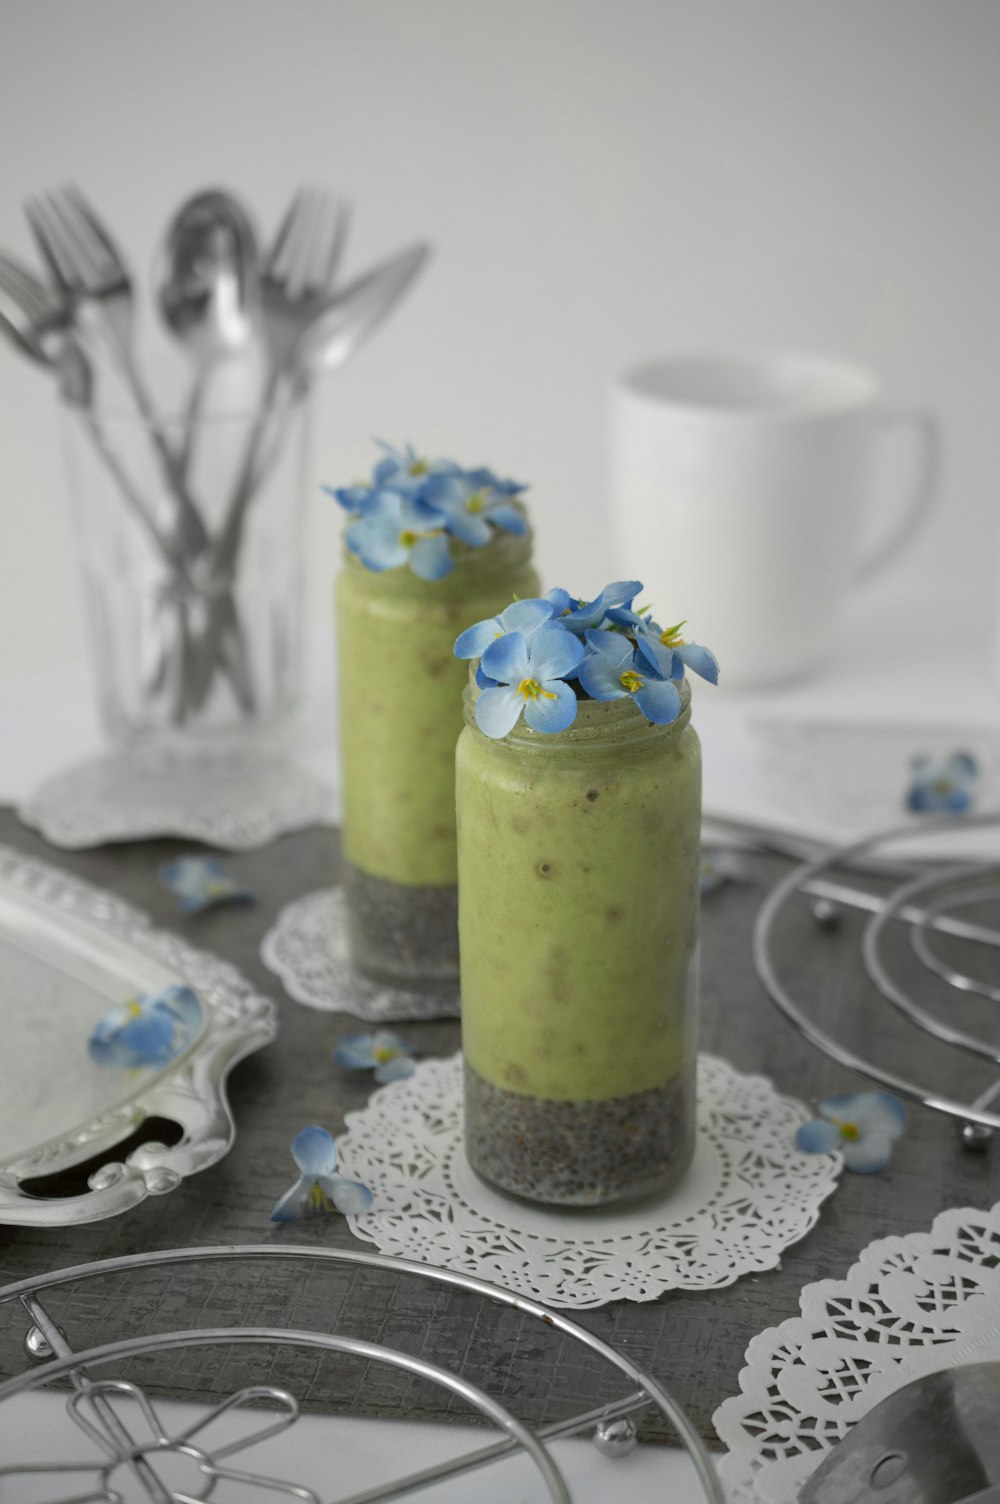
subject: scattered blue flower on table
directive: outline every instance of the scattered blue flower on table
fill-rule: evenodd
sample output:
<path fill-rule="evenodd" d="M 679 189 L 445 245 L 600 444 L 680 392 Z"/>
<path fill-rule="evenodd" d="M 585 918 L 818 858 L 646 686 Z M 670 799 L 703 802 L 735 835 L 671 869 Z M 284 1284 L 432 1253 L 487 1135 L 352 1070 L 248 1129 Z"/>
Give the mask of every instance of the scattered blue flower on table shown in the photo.
<path fill-rule="evenodd" d="M 511 731 L 523 712 L 529 727 L 552 734 L 567 729 L 576 719 L 578 701 L 631 698 L 651 724 L 671 724 L 680 713 L 681 699 L 677 684 L 688 668 L 716 684 L 719 664 L 706 648 L 681 638 L 682 622 L 664 630 L 632 605 L 643 587 L 638 580 L 612 582 L 590 601 L 559 588 L 549 590 L 544 599 L 516 601 L 496 617 L 475 623 L 458 636 L 453 650 L 459 658 L 479 658 L 474 680 L 480 692 L 473 705 L 477 725 L 489 738 L 500 739 Z"/>
<path fill-rule="evenodd" d="M 291 1153 L 301 1174 L 294 1184 L 276 1204 L 271 1214 L 271 1221 L 287 1223 L 305 1210 L 327 1213 L 337 1211 L 346 1214 L 357 1214 L 365 1211 L 372 1205 L 373 1195 L 369 1188 L 340 1174 L 337 1170 L 338 1158 L 334 1140 L 325 1128 L 314 1125 L 301 1130 L 291 1142 Z"/>
<path fill-rule="evenodd" d="M 979 773 L 976 761 L 969 753 L 960 751 L 943 758 L 916 757 L 911 760 L 911 783 L 906 799 L 907 808 L 919 813 L 938 812 L 963 812 L 971 806 Z"/>
<path fill-rule="evenodd" d="M 519 632 L 511 632 L 497 639 L 486 648 L 481 661 L 483 671 L 494 683 L 480 692 L 475 704 L 475 716 L 478 727 L 488 736 L 495 739 L 508 735 L 522 715 L 533 730 L 550 733 L 565 730 L 576 718 L 578 699 L 565 677 L 576 671 L 585 653 L 585 647 L 573 634 L 555 626 L 541 626 L 529 639 Z"/>
<path fill-rule="evenodd" d="M 501 478 L 484 465 L 465 469 L 449 459 L 427 460 L 411 444 L 398 448 L 376 440 L 383 453 L 373 470 L 371 480 L 339 488 L 323 487 L 353 518 L 345 530 L 346 546 L 365 567 L 378 571 L 408 566 L 417 575 L 432 582 L 448 575 L 454 566 L 449 539 L 474 550 L 488 545 L 498 532 L 524 535 L 528 526 L 522 507 L 514 500 L 525 488 L 521 483 Z"/>
<path fill-rule="evenodd" d="M 114 1069 L 130 1069 L 168 1064 L 185 1050 L 200 1032 L 203 1017 L 201 1004 L 191 988 L 181 985 L 170 985 L 156 993 L 137 997 L 108 1012 L 99 1021 L 88 1040 L 88 1053 L 96 1064 Z"/>
<path fill-rule="evenodd" d="M 702 897 L 711 896 L 728 882 L 739 882 L 748 880 L 748 872 L 745 858 L 735 850 L 722 847 L 703 847 L 701 854 L 700 891 Z"/>
<path fill-rule="evenodd" d="M 878 1172 L 890 1161 L 893 1141 L 904 1131 L 906 1124 L 905 1110 L 897 1098 L 885 1092 L 869 1091 L 833 1096 L 820 1102 L 818 1108 L 821 1117 L 800 1126 L 796 1134 L 796 1145 L 806 1153 L 841 1152 L 846 1169 L 860 1173 Z"/>
<path fill-rule="evenodd" d="M 161 880 L 167 889 L 178 897 L 181 912 L 187 914 L 199 912 L 220 903 L 246 903 L 254 901 L 252 893 L 240 885 L 218 859 L 197 855 L 186 855 L 164 862 L 158 870 Z"/>
<path fill-rule="evenodd" d="M 359 1033 L 342 1039 L 332 1053 L 333 1062 L 344 1068 L 354 1070 L 373 1070 L 376 1082 L 383 1083 L 407 1078 L 414 1073 L 415 1065 L 413 1058 L 415 1047 L 402 1036 L 388 1030 L 379 1030 L 372 1033 Z"/>

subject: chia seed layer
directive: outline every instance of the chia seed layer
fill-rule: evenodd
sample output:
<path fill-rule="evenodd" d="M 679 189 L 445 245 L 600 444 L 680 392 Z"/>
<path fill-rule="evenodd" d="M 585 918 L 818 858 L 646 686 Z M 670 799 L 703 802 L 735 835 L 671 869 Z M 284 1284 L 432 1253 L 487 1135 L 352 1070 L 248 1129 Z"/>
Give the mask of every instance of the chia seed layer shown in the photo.
<path fill-rule="evenodd" d="M 568 1206 L 594 1206 L 666 1192 L 686 1171 L 694 1148 L 694 1085 L 682 1074 L 663 1087 L 613 1099 L 580 1102 L 542 1099 L 501 1089 L 481 1077 L 465 1062 L 465 1146 L 470 1165 L 479 1175 L 500 1189 L 529 1200 Z"/>
<path fill-rule="evenodd" d="M 364 872 L 345 862 L 344 873 L 350 952 L 355 967 L 373 979 L 411 988 L 458 981 L 457 885 L 402 885 Z"/>

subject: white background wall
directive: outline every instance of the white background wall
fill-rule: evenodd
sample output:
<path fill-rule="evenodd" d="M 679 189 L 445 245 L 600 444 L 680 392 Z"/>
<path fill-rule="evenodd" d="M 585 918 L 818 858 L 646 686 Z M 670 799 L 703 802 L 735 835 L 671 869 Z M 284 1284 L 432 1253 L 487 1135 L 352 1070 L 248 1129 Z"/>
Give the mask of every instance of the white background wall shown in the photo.
<path fill-rule="evenodd" d="M 604 582 L 606 389 L 615 370 L 639 356 L 694 347 L 790 345 L 835 351 L 873 365 L 893 395 L 928 403 L 943 416 L 950 447 L 944 506 L 899 570 L 893 609 L 912 611 L 914 639 L 949 626 L 929 621 L 943 584 L 961 582 L 971 630 L 991 623 L 997 586 L 996 487 L 1000 464 L 1000 7 L 991 0 L 616 0 L 7 0 L 0 0 L 1 245 L 33 255 L 19 203 L 32 191 L 75 178 L 106 213 L 144 277 L 166 215 L 187 190 L 222 183 L 245 195 L 268 231 L 301 181 L 329 185 L 356 203 L 349 263 L 357 267 L 419 237 L 435 243 L 435 262 L 415 293 L 352 366 L 321 392 L 310 516 L 310 612 L 323 616 L 336 561 L 336 521 L 317 484 L 353 477 L 368 465 L 372 433 L 401 439 L 530 480 L 544 575 L 585 591 Z M 0 677 L 59 667 L 83 655 L 81 609 L 51 384 L 0 346 Z"/>

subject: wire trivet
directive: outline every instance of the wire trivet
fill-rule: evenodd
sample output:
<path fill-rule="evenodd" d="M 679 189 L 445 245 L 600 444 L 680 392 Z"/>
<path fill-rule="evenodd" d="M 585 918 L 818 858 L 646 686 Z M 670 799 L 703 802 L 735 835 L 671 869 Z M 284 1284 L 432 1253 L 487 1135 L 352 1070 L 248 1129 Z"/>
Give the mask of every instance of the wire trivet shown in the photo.
<path fill-rule="evenodd" d="M 652 1405 L 669 1421 L 693 1464 L 705 1497 L 713 1504 L 725 1502 L 710 1456 L 687 1415 L 666 1390 L 625 1356 L 560 1313 L 481 1280 L 414 1262 L 364 1252 L 275 1245 L 162 1250 L 83 1264 L 0 1288 L 0 1306 L 19 1300 L 28 1320 L 23 1346 L 35 1367 L 0 1385 L 0 1405 L 30 1391 L 69 1384 L 64 1408 L 79 1434 L 91 1443 L 93 1460 L 68 1463 L 38 1460 L 0 1463 L 0 1480 L 51 1475 L 67 1482 L 73 1493 L 46 1500 L 46 1504 L 122 1504 L 125 1481 L 155 1504 L 201 1504 L 220 1482 L 251 1485 L 313 1504 L 377 1504 L 522 1451 L 533 1461 L 549 1500 L 572 1504 L 571 1492 L 545 1443 L 591 1430 L 597 1448 L 610 1457 L 625 1455 L 636 1444 L 634 1414 Z M 47 1304 L 48 1292 L 103 1276 L 125 1276 L 166 1266 L 235 1259 L 302 1262 L 304 1285 L 322 1265 L 358 1265 L 463 1291 L 511 1308 L 567 1335 L 606 1360 L 633 1388 L 600 1406 L 533 1430 L 491 1395 L 459 1375 L 415 1355 L 380 1344 L 322 1331 L 251 1325 L 148 1333 L 78 1350 Z M 267 1383 L 245 1386 L 174 1430 L 163 1423 L 155 1403 L 136 1382 L 95 1372 L 146 1355 L 206 1348 L 228 1349 L 246 1346 L 354 1356 L 428 1380 L 468 1403 L 507 1436 L 502 1440 L 391 1481 L 337 1498 L 294 1481 L 247 1470 L 238 1453 L 291 1428 L 300 1417 L 300 1401 L 285 1387 Z M 221 1417 L 244 1408 L 268 1423 L 249 1438 L 209 1447 L 203 1434 Z M 179 1490 L 163 1474 L 181 1462 L 199 1478 L 200 1488 Z"/>
<path fill-rule="evenodd" d="M 862 956 L 867 974 L 882 996 L 926 1036 L 1000 1066 L 1000 1044 L 954 1025 L 931 1012 L 891 972 L 882 955 L 886 933 L 892 922 L 908 923 L 912 950 L 927 972 L 952 990 L 1000 1002 L 1000 986 L 947 964 L 935 951 L 931 936 L 943 934 L 996 949 L 1000 946 L 1000 931 L 962 918 L 959 910 L 1000 900 L 1000 864 L 979 861 L 945 866 L 930 865 L 905 879 L 884 899 L 859 890 L 850 898 L 872 911 L 862 938 Z M 940 1094 L 866 1058 L 831 1036 L 809 1016 L 779 976 L 773 953 L 775 924 L 795 896 L 824 891 L 824 877 L 835 868 L 870 858 L 880 846 L 938 832 L 1000 826 L 1000 814 L 942 818 L 890 829 L 844 847 L 836 848 L 796 868 L 771 891 L 758 914 L 753 937 L 753 953 L 757 971 L 772 1000 L 802 1035 L 839 1064 L 863 1074 L 895 1092 L 958 1119 L 963 1144 L 969 1149 L 985 1148 L 1000 1125 L 1000 1112 L 989 1109 L 1000 1094 L 1000 1079 L 968 1103 Z M 833 910 L 813 905 L 817 920 L 829 921 Z M 992 875 L 991 880 L 959 885 Z"/>

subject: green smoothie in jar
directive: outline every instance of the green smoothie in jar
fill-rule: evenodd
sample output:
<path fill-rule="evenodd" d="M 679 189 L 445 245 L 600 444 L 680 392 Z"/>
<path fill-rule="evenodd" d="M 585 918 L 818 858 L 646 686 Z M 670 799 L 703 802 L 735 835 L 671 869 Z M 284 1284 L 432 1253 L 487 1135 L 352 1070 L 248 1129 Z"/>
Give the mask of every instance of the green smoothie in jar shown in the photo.
<path fill-rule="evenodd" d="M 374 488 L 349 488 L 360 500 L 357 520 L 348 527 L 344 563 L 338 579 L 336 609 L 345 882 L 351 955 L 358 968 L 373 978 L 406 986 L 436 985 L 458 979 L 458 961 L 454 751 L 462 725 L 462 694 L 467 672 L 451 651 L 457 633 L 471 618 L 496 614 L 517 595 L 535 595 L 539 581 L 531 565 L 531 536 L 522 507 L 505 491 L 492 491 L 490 471 L 419 472 L 409 493 L 388 490 L 393 477 L 378 474 Z M 360 530 L 376 531 L 364 508 L 367 494 L 387 498 L 377 506 L 391 524 L 355 548 Z M 420 547 L 431 557 L 425 574 L 411 566 Z M 396 555 L 377 545 L 392 544 L 395 530 L 399 563 L 381 562 Z M 459 506 L 473 525 L 450 527 Z M 424 484 L 439 504 L 423 501 Z M 486 539 L 475 546 L 461 533 Z"/>
<path fill-rule="evenodd" d="M 482 693 L 473 682 L 466 693 L 466 724 L 456 752 L 467 1155 L 475 1171 L 500 1188 L 530 1199 L 569 1205 L 596 1205 L 664 1190 L 682 1176 L 693 1153 L 700 867 L 700 747 L 691 722 L 688 682 L 665 675 L 683 673 L 682 661 L 661 643 L 658 658 L 642 659 L 625 623 L 607 623 L 608 639 L 595 649 L 581 633 L 579 653 L 599 658 L 606 647 L 614 660 L 601 681 L 581 662 L 570 708 L 564 690 L 514 663 L 512 696 L 535 708 L 558 696 L 571 723 L 554 731 L 535 729 L 522 718 L 498 737 L 504 722 L 476 723 Z M 481 668 L 488 674 L 497 668 L 497 652 L 487 648 Z M 637 701 L 651 685 L 653 722 Z M 591 698 L 584 683 L 609 697 Z"/>

